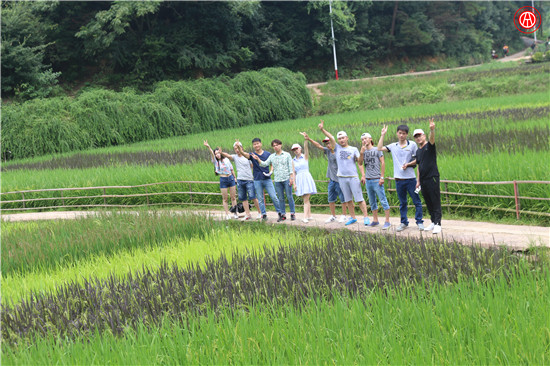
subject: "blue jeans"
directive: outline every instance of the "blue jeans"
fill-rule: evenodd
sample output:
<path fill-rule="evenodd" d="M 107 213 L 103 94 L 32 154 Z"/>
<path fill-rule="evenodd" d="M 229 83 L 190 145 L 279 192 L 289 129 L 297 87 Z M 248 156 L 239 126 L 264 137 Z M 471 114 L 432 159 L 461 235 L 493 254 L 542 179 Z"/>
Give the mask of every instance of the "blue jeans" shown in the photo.
<path fill-rule="evenodd" d="M 277 197 L 273 183 L 271 179 L 265 179 L 263 180 L 254 180 L 254 185 L 256 193 L 256 197 L 257 197 L 262 215 L 266 215 L 266 210 L 263 192 L 265 188 L 272 201 L 275 207 L 275 210 L 280 214 L 279 205 L 279 201 Z"/>
<path fill-rule="evenodd" d="M 414 192 L 416 188 L 416 181 L 415 177 L 410 179 L 396 180 L 396 189 L 398 197 L 400 203 L 400 207 L 401 223 L 408 225 L 409 223 L 407 216 L 408 211 L 407 204 L 407 192 L 411 197 L 416 208 L 415 217 L 416 223 L 419 224 L 423 223 L 422 216 L 422 204 L 420 198 L 418 194 Z"/>
<path fill-rule="evenodd" d="M 286 194 L 286 198 L 288 201 L 290 211 L 293 215 L 295 212 L 295 203 L 293 197 L 292 187 L 289 184 L 289 180 L 282 182 L 275 182 L 275 188 L 279 199 L 280 213 L 284 215 L 286 214 L 285 205 L 285 192 Z"/>
<path fill-rule="evenodd" d="M 256 198 L 254 182 L 251 179 L 250 181 L 244 180 L 237 180 L 238 192 L 238 199 L 243 202 L 246 201 L 250 200 L 254 200 Z"/>
<path fill-rule="evenodd" d="M 381 204 L 384 210 L 388 210 L 390 208 L 385 194 L 384 186 L 379 184 L 379 179 L 374 179 L 370 180 L 366 179 L 366 185 L 369 202 L 372 211 L 378 210 L 377 197 L 380 199 Z"/>
<path fill-rule="evenodd" d="M 329 180 L 328 189 L 328 202 L 331 203 L 336 202 L 337 199 L 340 198 L 341 204 L 345 202 L 343 193 L 342 192 L 339 183 L 331 179 Z"/>

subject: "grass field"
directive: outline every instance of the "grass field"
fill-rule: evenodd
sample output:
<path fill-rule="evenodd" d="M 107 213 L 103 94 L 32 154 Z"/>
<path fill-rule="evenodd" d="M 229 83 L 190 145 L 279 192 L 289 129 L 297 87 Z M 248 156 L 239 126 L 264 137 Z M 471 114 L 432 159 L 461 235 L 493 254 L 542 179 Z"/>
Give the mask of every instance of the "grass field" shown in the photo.
<path fill-rule="evenodd" d="M 135 215 L 125 214 L 54 223 L 2 223 L 3 240 L 2 263 L 12 263 L 9 270 L 2 269 L 2 360 L 4 364 L 207 363 L 438 363 L 545 364 L 550 356 L 550 322 L 546 313 L 550 290 L 547 252 L 539 251 L 528 257 L 518 257 L 502 249 L 484 249 L 446 242 L 344 232 L 327 236 L 325 231 L 261 225 L 218 224 L 204 217 L 178 216 L 160 213 L 142 213 L 133 226 Z M 10 256 L 17 241 L 23 241 L 27 250 L 45 254 L 30 264 L 22 255 Z M 107 239 L 116 227 L 132 248 L 110 248 L 117 238 Z M 92 245 L 79 256 L 72 255 L 69 246 L 79 247 L 104 237 L 105 246 Z M 50 242 L 52 251 L 45 250 L 44 242 Z"/>

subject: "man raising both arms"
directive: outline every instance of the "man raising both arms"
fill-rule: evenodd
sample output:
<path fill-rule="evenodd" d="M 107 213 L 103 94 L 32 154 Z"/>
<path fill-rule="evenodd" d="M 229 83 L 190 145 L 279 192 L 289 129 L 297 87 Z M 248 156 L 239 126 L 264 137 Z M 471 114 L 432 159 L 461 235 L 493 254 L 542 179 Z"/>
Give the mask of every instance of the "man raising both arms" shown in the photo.
<path fill-rule="evenodd" d="M 364 216 L 364 225 L 369 225 L 370 221 L 368 218 L 366 204 L 362 193 L 361 184 L 358 177 L 356 162 L 360 155 L 358 149 L 349 145 L 347 133 L 343 131 L 338 132 L 337 136 L 338 140 L 338 145 L 333 135 L 324 129 L 324 121 L 322 120 L 318 126 L 321 131 L 329 138 L 332 146 L 334 146 L 337 162 L 338 170 L 337 174 L 340 187 L 343 193 L 345 202 L 347 205 L 351 218 L 347 221 L 345 225 L 350 225 L 357 222 L 354 206 L 352 200 L 359 203 Z M 364 175 L 364 169 L 363 165 L 358 165 L 362 175 Z"/>
<path fill-rule="evenodd" d="M 422 204 L 419 195 L 415 192 L 416 184 L 416 176 L 413 168 L 408 164 L 415 160 L 416 154 L 418 147 L 414 142 L 407 140 L 409 129 L 407 125 L 401 125 L 397 127 L 397 142 L 384 146 L 383 141 L 387 130 L 387 126 L 383 127 L 377 147 L 378 151 L 389 151 L 392 155 L 394 171 L 394 175 L 396 182 L 396 189 L 400 204 L 400 209 L 401 223 L 396 230 L 398 232 L 405 230 L 408 226 L 409 222 L 407 216 L 408 211 L 407 204 L 407 192 L 411 197 L 416 209 L 415 216 L 415 220 L 420 231 L 424 230 L 422 215 Z"/>
<path fill-rule="evenodd" d="M 440 193 L 440 178 L 437 163 L 435 140 L 435 124 L 433 118 L 429 120 L 430 124 L 430 131 L 428 142 L 424 131 L 420 129 L 416 129 L 413 134 L 415 140 L 419 146 L 416 156 L 416 160 L 412 163 L 418 164 L 418 178 L 416 187 L 422 187 L 422 194 L 426 203 L 432 222 L 425 230 L 433 230 L 433 234 L 437 234 L 441 232 L 441 221 L 442 215 Z"/>

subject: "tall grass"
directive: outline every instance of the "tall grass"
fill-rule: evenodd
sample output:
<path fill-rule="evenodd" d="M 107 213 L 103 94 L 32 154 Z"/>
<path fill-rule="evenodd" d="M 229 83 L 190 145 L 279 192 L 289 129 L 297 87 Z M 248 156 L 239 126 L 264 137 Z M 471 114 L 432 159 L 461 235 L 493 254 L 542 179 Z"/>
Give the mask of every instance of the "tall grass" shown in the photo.
<path fill-rule="evenodd" d="M 279 68 L 240 73 L 234 80 L 222 77 L 208 80 L 169 82 L 160 82 L 151 94 L 139 94 L 129 89 L 122 92 L 99 90 L 88 91 L 75 98 L 37 99 L 19 104 L 5 105 L 2 112 L 2 157 L 7 156 L 9 150 L 14 158 L 23 158 L 100 147 L 110 146 L 218 129 L 302 117 L 311 106 L 311 100 L 305 85 L 305 77 L 301 74 L 295 74 L 285 69 Z"/>
<path fill-rule="evenodd" d="M 549 271 L 533 272 L 518 271 L 508 281 L 500 277 L 484 282 L 465 280 L 453 286 L 417 287 L 388 292 L 377 289 L 363 298 L 336 297 L 333 301 L 311 300 L 299 309 L 283 304 L 275 306 L 260 304 L 249 307 L 246 312 L 210 312 L 204 317 L 187 319 L 183 322 L 167 318 L 158 326 L 150 327 L 140 323 L 135 330 L 127 330 L 122 337 L 95 333 L 86 338 L 73 341 L 52 338 L 38 339 L 28 347 L 2 347 L 2 360 L 7 364 L 147 364 L 361 364 L 525 364 L 547 364 L 550 359 L 550 321 L 547 315 L 547 305 L 550 301 L 550 278 Z"/>

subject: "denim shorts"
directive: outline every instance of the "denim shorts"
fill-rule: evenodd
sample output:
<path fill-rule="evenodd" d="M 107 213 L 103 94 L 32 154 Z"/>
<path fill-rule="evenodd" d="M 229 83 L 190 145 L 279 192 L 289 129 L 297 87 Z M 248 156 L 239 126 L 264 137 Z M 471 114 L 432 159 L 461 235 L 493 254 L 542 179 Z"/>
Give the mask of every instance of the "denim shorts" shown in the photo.
<path fill-rule="evenodd" d="M 331 203 L 335 202 L 339 198 L 342 203 L 346 201 L 344 201 L 344 196 L 342 192 L 339 184 L 337 181 L 329 180 L 328 189 L 328 202 Z"/>
<path fill-rule="evenodd" d="M 250 180 L 237 180 L 238 193 L 238 197 L 239 201 L 255 200 L 256 196 L 255 191 L 254 181 Z"/>
<path fill-rule="evenodd" d="M 223 189 L 233 187 L 236 185 L 235 179 L 234 179 L 233 175 L 231 175 L 227 177 L 220 177 L 220 188 Z"/>

